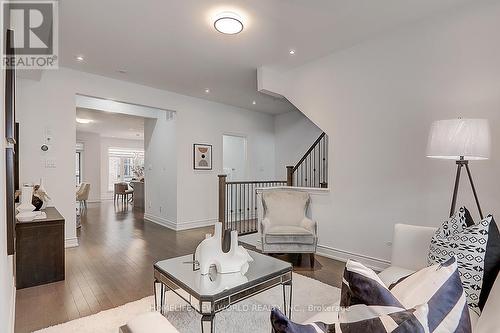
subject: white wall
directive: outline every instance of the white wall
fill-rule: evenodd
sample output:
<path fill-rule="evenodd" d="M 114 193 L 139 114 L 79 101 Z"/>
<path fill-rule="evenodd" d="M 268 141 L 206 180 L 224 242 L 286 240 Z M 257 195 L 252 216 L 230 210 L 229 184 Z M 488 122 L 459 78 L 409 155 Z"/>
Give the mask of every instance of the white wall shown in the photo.
<path fill-rule="evenodd" d="M 177 225 L 177 166 L 176 157 L 177 153 L 176 126 L 175 112 L 168 117 L 164 116 L 157 119 L 145 119 L 144 125 L 145 167 L 145 217 L 163 224 L 175 229 Z"/>
<path fill-rule="evenodd" d="M 275 116 L 275 134 L 276 156 L 276 176 L 278 180 L 286 180 L 287 175 L 286 166 L 295 166 L 323 131 L 299 111 L 293 111 L 281 114 Z"/>
<path fill-rule="evenodd" d="M 101 197 L 101 146 L 99 134 L 87 132 L 77 131 L 76 136 L 76 141 L 84 144 L 84 150 L 81 154 L 81 178 L 82 182 L 90 183 L 89 201 L 100 201 Z"/>
<path fill-rule="evenodd" d="M 177 147 L 176 160 L 178 173 L 177 178 L 179 184 L 177 192 L 177 226 L 184 228 L 213 223 L 217 217 L 217 174 L 222 171 L 222 137 L 223 133 L 246 135 L 249 146 L 249 155 L 254 157 L 249 162 L 249 170 L 255 170 L 251 177 L 257 179 L 274 178 L 274 135 L 273 116 L 148 87 L 64 68 L 57 70 L 45 71 L 40 81 L 18 80 L 18 113 L 21 126 L 21 182 L 29 181 L 44 177 L 47 191 L 53 199 L 53 204 L 59 209 L 66 220 L 66 237 L 68 246 L 75 244 L 76 236 L 74 202 L 74 156 L 76 137 L 75 115 L 76 111 L 75 94 L 99 97 L 166 110 L 177 111 L 176 122 L 176 135 Z M 192 143 L 213 143 L 213 154 L 214 169 L 210 171 L 194 171 L 192 167 Z M 56 161 L 56 168 L 47 169 L 40 165 L 48 157 L 40 152 L 40 147 L 47 127 L 52 130 L 54 137 L 50 158 Z"/>
<path fill-rule="evenodd" d="M 217 212 L 218 186 L 217 175 L 223 173 L 223 164 L 222 147 L 224 134 L 230 134 L 243 136 L 247 137 L 249 179 L 258 180 L 272 180 L 275 176 L 275 152 L 273 116 L 268 114 L 253 112 L 219 104 L 212 107 L 200 110 L 190 109 L 179 110 L 177 114 L 177 154 L 178 186 L 177 197 L 178 203 L 177 218 L 178 228 L 183 229 L 203 225 L 212 224 L 218 220 Z M 213 171 L 193 170 L 193 143 L 213 144 Z"/>
<path fill-rule="evenodd" d="M 5 164 L 5 149 L 6 145 L 5 138 L 5 127 L 3 121 L 5 113 L 4 107 L 2 105 L 0 119 L 2 120 L 0 128 L 0 208 L 0 295 L 0 331 L 5 332 L 14 332 L 14 314 L 15 291 L 13 281 L 13 256 L 8 256 L 6 242 L 7 237 L 6 226 L 6 202 L 5 185 L 6 181 Z M 0 100 L 4 102 L 4 80 L 5 70 L 0 70 Z"/>
<path fill-rule="evenodd" d="M 378 260 L 382 265 L 390 256 L 390 248 L 386 243 L 391 241 L 393 224 L 398 222 L 437 226 L 448 216 L 455 173 L 454 162 L 427 159 L 425 155 L 427 136 L 432 120 L 460 117 L 486 118 L 490 120 L 493 133 L 493 151 L 491 160 L 470 163 L 484 212 L 498 213 L 500 206 L 500 130 L 500 44 L 493 32 L 500 31 L 500 2 L 483 2 L 482 5 L 473 4 L 469 7 L 401 29 L 383 37 L 325 57 L 288 72 L 258 71 L 265 76 L 259 87 L 285 96 L 304 113 L 325 130 L 330 138 L 330 194 L 318 200 L 315 206 L 322 251 L 338 257 L 352 257 L 357 254 Z M 459 204 L 466 203 L 473 214 L 477 214 L 468 183 L 464 177 L 459 196 Z"/>

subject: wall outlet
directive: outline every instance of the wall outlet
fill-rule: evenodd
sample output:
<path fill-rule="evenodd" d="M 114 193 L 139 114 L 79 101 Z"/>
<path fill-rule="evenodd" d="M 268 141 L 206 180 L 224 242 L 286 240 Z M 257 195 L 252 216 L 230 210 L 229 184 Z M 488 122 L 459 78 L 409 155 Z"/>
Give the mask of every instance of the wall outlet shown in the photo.
<path fill-rule="evenodd" d="M 56 168 L 56 161 L 51 159 L 47 159 L 45 162 L 45 168 Z"/>

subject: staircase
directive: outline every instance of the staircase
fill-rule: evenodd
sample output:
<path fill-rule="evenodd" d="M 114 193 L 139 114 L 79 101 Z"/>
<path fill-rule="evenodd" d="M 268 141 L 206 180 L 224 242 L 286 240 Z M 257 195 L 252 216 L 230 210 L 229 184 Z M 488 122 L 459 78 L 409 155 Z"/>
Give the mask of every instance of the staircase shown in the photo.
<path fill-rule="evenodd" d="M 302 157 L 296 165 L 292 166 L 287 166 L 287 180 L 255 181 L 227 181 L 227 175 L 219 175 L 218 214 L 219 221 L 223 223 L 224 230 L 237 230 L 240 235 L 250 234 L 258 231 L 257 220 L 257 202 L 256 189 L 263 188 L 286 186 L 290 186 L 316 188 L 328 188 L 328 136 L 323 132 Z"/>

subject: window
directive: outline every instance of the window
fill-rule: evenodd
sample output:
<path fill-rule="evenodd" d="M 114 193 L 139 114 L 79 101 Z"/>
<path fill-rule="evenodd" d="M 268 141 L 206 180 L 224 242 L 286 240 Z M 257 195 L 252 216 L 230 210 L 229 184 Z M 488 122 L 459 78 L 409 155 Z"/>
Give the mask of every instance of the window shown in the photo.
<path fill-rule="evenodd" d="M 109 148 L 108 151 L 109 165 L 108 190 L 113 191 L 115 183 L 124 182 L 129 182 L 135 178 L 140 178 L 144 176 L 144 150 L 138 149 L 116 148 Z"/>

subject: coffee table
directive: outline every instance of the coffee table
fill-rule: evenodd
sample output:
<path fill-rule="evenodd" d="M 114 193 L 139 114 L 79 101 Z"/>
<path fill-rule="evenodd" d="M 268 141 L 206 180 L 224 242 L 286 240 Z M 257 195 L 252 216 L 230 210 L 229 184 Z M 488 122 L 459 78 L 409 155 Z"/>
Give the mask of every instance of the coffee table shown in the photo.
<path fill-rule="evenodd" d="M 292 302 L 292 265 L 284 261 L 249 250 L 249 254 L 255 260 L 249 264 L 249 269 L 244 276 L 240 273 L 218 274 L 213 271 L 207 275 L 201 275 L 199 270 L 194 270 L 193 255 L 188 255 L 157 262 L 154 266 L 154 283 L 155 309 L 164 314 L 167 307 L 165 291 L 171 290 L 185 301 L 189 306 L 202 315 L 201 322 L 201 332 L 215 332 L 214 320 L 215 314 L 241 301 L 274 287 L 282 285 L 283 291 L 284 313 L 291 318 Z M 158 296 L 157 291 L 158 284 L 161 288 Z"/>

